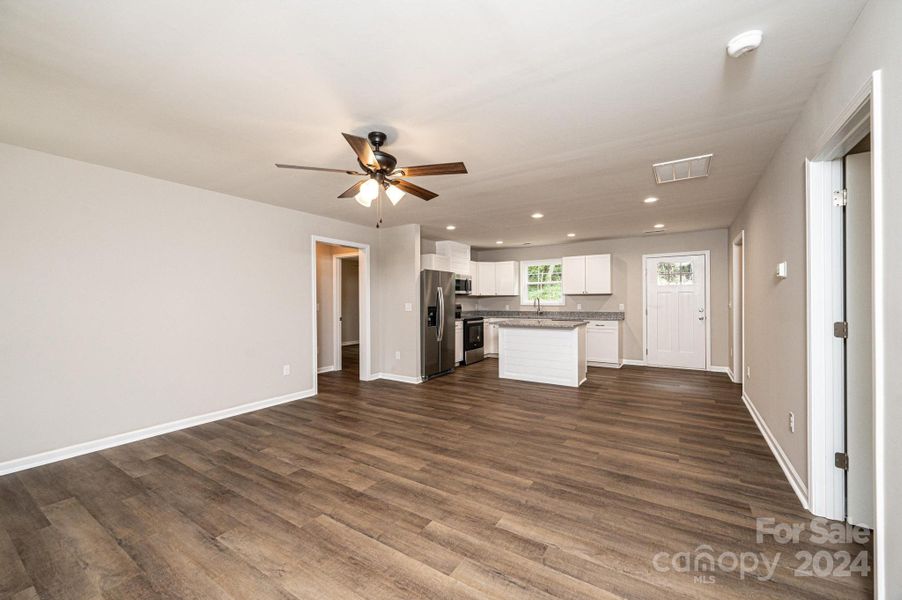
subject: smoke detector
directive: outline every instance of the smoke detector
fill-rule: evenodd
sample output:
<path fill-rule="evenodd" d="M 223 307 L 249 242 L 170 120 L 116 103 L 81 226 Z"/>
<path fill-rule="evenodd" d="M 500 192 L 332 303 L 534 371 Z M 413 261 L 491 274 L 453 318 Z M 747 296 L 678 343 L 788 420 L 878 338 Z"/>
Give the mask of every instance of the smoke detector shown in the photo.
<path fill-rule="evenodd" d="M 758 48 L 762 42 L 763 34 L 761 30 L 751 30 L 742 33 L 736 36 L 729 41 L 727 47 L 727 54 L 732 58 L 737 58 Z"/>
<path fill-rule="evenodd" d="M 708 176 L 710 164 L 713 154 L 707 154 L 703 155 L 670 161 L 652 164 L 655 176 L 656 182 L 660 184 Z"/>

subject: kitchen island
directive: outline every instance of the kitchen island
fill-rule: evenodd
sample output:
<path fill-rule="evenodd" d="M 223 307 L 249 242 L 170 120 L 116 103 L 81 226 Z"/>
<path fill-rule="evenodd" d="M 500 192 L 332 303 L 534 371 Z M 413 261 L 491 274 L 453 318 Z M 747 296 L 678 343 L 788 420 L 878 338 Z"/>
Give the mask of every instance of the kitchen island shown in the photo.
<path fill-rule="evenodd" d="M 499 330 L 498 353 L 499 377 L 509 379 L 576 387 L 585 382 L 587 371 L 586 344 L 586 331 L 587 321 L 575 320 L 535 319 L 497 322 Z"/>

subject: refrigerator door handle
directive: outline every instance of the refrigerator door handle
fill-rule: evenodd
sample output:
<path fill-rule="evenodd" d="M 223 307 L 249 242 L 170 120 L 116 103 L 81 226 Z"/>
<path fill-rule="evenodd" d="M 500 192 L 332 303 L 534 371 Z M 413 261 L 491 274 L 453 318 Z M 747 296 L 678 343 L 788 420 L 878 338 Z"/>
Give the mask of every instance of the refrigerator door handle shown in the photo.
<path fill-rule="evenodd" d="M 441 342 L 443 338 L 444 328 L 445 323 L 444 308 L 444 298 L 443 291 L 442 287 L 437 287 L 437 301 L 438 311 L 440 316 L 439 327 L 437 337 L 437 341 Z"/>

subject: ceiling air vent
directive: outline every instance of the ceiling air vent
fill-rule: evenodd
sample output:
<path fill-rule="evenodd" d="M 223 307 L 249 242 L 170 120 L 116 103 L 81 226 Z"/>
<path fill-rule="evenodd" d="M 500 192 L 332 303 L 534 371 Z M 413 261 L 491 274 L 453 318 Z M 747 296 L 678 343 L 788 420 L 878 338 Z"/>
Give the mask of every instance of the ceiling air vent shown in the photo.
<path fill-rule="evenodd" d="M 709 168 L 713 153 L 699 156 L 671 161 L 653 164 L 653 169 L 655 174 L 656 182 L 660 184 L 708 176 Z"/>

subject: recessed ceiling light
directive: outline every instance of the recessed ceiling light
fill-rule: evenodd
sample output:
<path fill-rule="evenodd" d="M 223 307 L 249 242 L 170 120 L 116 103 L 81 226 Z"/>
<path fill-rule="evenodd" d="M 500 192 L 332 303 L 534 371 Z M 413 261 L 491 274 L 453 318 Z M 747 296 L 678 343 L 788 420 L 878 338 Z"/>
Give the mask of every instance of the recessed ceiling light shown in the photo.
<path fill-rule="evenodd" d="M 661 223 L 657 223 L 659 224 L 655 224 L 654 227 L 656 229 L 661 229 L 665 227 L 665 224 Z"/>
<path fill-rule="evenodd" d="M 576 234 L 574 233 L 569 233 L 568 232 L 567 237 L 572 238 L 576 236 Z"/>
<path fill-rule="evenodd" d="M 751 30 L 742 33 L 736 36 L 729 41 L 727 47 L 727 52 L 730 57 L 737 58 L 747 53 L 756 49 L 760 46 L 762 40 L 763 34 L 761 30 Z"/>
<path fill-rule="evenodd" d="M 646 197 L 643 202 L 648 204 L 657 202 L 659 198 L 655 197 Z"/>
<path fill-rule="evenodd" d="M 456 226 L 454 225 L 447 225 L 446 228 L 448 230 L 455 230 L 456 228 Z"/>
<path fill-rule="evenodd" d="M 499 240 L 495 242 L 496 244 L 500 245 L 504 243 L 502 240 Z"/>
<path fill-rule="evenodd" d="M 531 215 L 532 218 L 537 219 L 543 218 L 544 215 L 542 213 L 536 212 Z"/>

